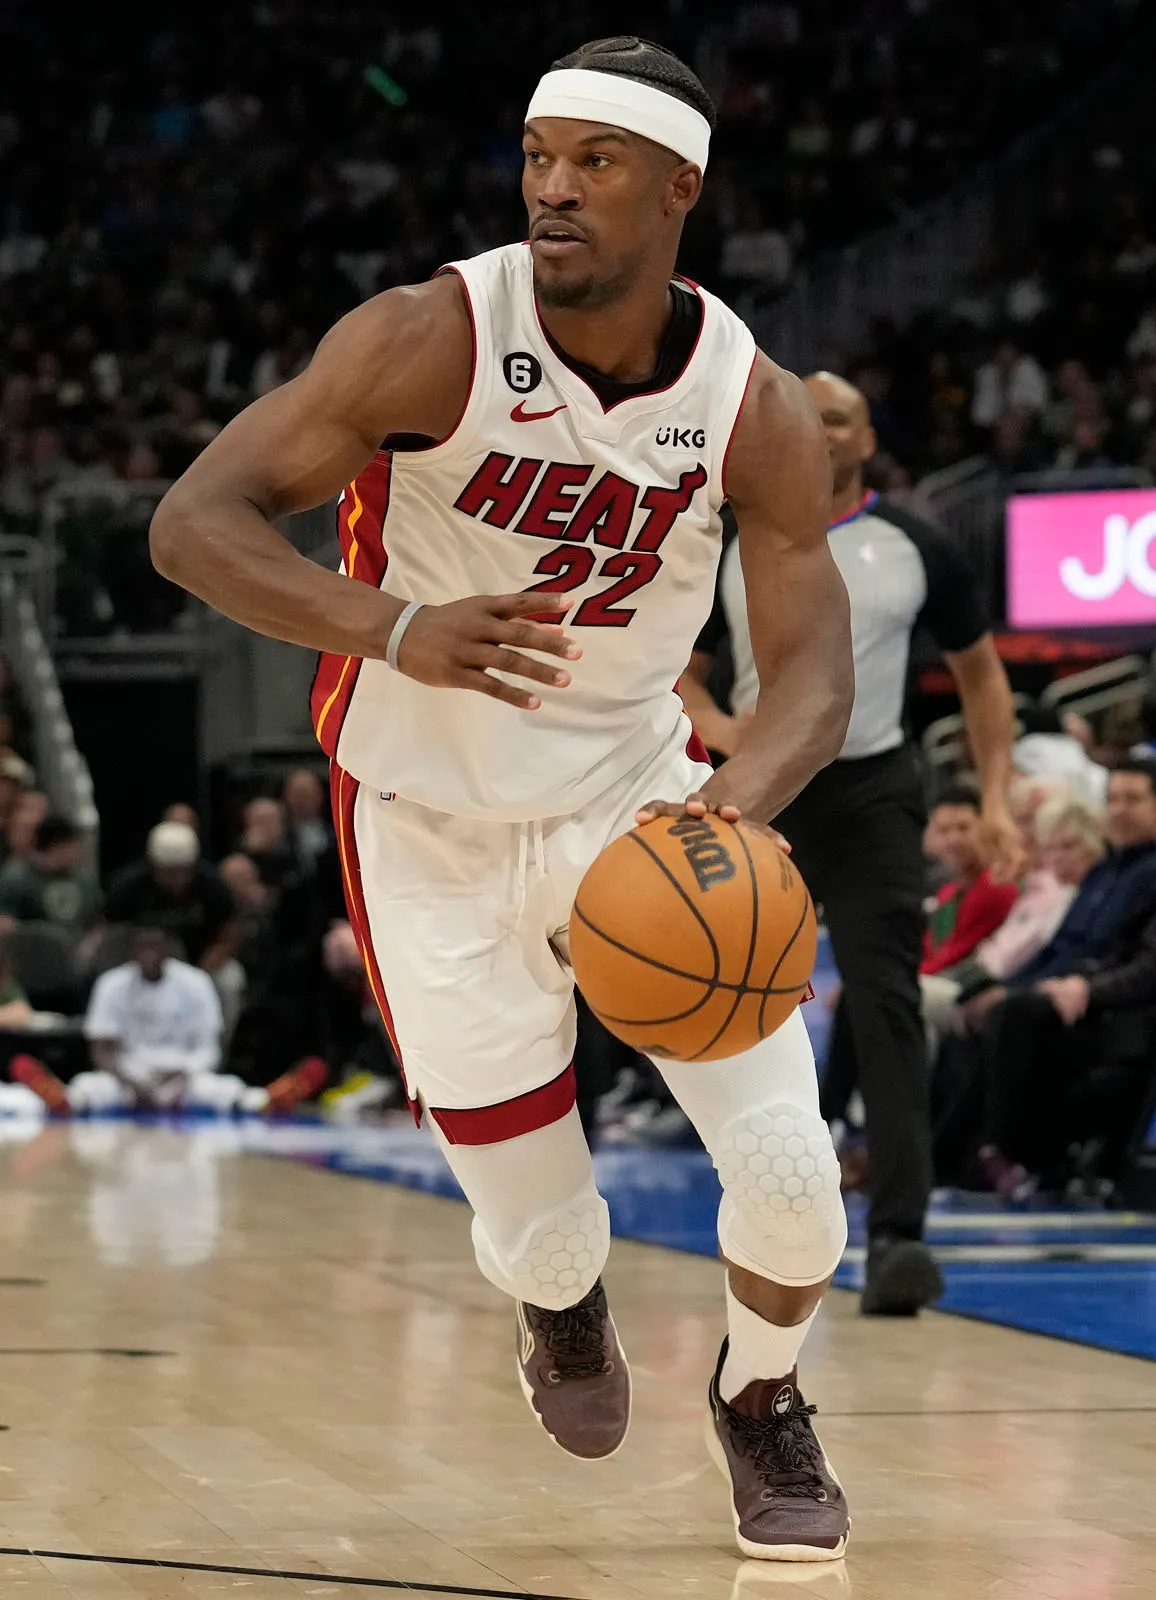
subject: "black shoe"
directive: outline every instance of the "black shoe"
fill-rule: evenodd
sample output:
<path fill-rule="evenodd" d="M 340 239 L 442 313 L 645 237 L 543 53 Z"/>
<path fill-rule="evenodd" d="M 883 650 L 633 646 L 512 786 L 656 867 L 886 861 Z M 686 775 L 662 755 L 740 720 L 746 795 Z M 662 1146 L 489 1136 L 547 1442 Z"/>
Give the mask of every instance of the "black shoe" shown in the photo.
<path fill-rule="evenodd" d="M 865 1287 L 861 1297 L 860 1311 L 865 1315 L 912 1316 L 941 1297 L 944 1291 L 944 1281 L 939 1267 L 927 1246 L 920 1241 L 881 1237 L 869 1243 Z"/>
<path fill-rule="evenodd" d="M 608 1307 L 601 1279 L 574 1308 L 553 1312 L 522 1302 L 516 1302 L 519 1339 L 518 1368 L 522 1390 L 534 1414 L 555 1443 L 572 1455 L 585 1460 L 605 1459 L 616 1453 L 625 1439 L 631 1415 L 631 1386 L 629 1369 Z"/>

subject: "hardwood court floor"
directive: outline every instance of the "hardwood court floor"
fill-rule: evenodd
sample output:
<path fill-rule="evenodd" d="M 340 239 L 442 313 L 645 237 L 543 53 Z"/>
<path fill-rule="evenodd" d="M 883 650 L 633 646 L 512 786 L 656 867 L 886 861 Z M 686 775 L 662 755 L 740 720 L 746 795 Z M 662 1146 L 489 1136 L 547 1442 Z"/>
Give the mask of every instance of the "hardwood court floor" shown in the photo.
<path fill-rule="evenodd" d="M 515 1386 L 510 1309 L 474 1272 L 461 1205 L 241 1151 L 242 1135 L 226 1125 L 188 1134 L 113 1124 L 50 1129 L 0 1150 L 0 1596 L 5 1600 L 267 1600 L 419 1593 L 566 1597 L 570 1600 L 740 1600 L 794 1588 L 823 1600 L 1104 1600 L 1156 1594 L 1156 1384 L 1151 1364 L 942 1316 L 895 1324 L 860 1321 L 851 1295 L 832 1294 L 806 1354 L 805 1391 L 820 1404 L 822 1438 L 850 1494 L 856 1524 L 846 1568 L 776 1568 L 737 1559 L 722 1486 L 701 1445 L 703 1393 L 721 1334 L 721 1268 L 707 1260 L 640 1245 L 617 1244 L 606 1279 L 636 1380 L 633 1435 L 615 1461 L 587 1467 L 560 1454 L 533 1425 Z"/>

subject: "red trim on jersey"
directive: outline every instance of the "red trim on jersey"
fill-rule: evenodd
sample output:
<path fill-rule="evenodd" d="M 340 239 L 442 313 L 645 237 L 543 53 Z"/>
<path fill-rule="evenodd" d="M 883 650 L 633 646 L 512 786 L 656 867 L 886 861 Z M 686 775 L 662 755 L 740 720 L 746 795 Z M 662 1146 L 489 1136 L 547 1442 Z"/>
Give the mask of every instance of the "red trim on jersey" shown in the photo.
<path fill-rule="evenodd" d="M 694 343 L 683 365 L 671 382 L 656 389 L 650 389 L 626 396 L 613 402 L 609 407 L 605 406 L 585 378 L 570 365 L 554 346 L 542 320 L 536 294 L 531 291 L 537 321 L 544 338 L 551 351 L 574 377 L 584 385 L 597 402 L 604 415 L 608 415 L 615 408 L 635 400 L 646 399 L 669 391 L 679 383 L 692 365 L 701 341 L 706 322 L 707 308 L 698 285 L 675 274 L 693 290 L 700 303 L 702 314 Z"/>
<path fill-rule="evenodd" d="M 485 1107 L 470 1109 L 443 1109 L 428 1107 L 429 1114 L 450 1144 L 472 1146 L 499 1143 L 550 1125 L 569 1114 L 576 1101 L 576 1080 L 572 1062 L 561 1074 L 549 1083 L 515 1098 Z"/>
<path fill-rule="evenodd" d="M 450 431 L 434 448 L 438 448 L 450 442 L 461 427 L 467 413 L 472 396 L 478 363 L 478 345 L 477 322 L 468 285 L 462 272 L 454 265 L 448 264 L 438 269 L 434 277 L 452 273 L 457 279 L 463 293 L 471 327 L 471 365 L 466 395 L 459 415 Z"/>
<path fill-rule="evenodd" d="M 751 385 L 759 352 L 757 348 L 752 358 L 742 397 L 735 418 L 724 454 L 720 476 L 720 484 L 722 489 L 724 500 L 728 498 L 726 486 L 726 479 L 727 469 L 734 438 Z"/>
<path fill-rule="evenodd" d="M 393 457 L 389 452 L 380 451 L 345 492 L 338 509 L 338 533 L 346 574 L 348 578 L 380 588 L 389 562 L 382 535 L 389 504 Z M 311 717 L 318 742 L 330 757 L 335 758 L 342 728 L 362 664 L 360 658 L 323 652 L 319 657 L 310 696 Z"/>
<path fill-rule="evenodd" d="M 365 898 L 355 832 L 354 812 L 360 784 L 334 761 L 330 767 L 332 809 L 338 847 L 346 905 L 350 922 L 366 972 L 370 988 L 402 1071 L 404 1084 L 404 1065 L 373 944 Z M 420 1111 L 406 1087 L 406 1091 L 416 1120 L 420 1125 Z"/>
<path fill-rule="evenodd" d="M 713 764 L 704 742 L 696 730 L 692 729 L 686 748 L 686 753 L 689 758 L 695 761 L 709 766 Z"/>

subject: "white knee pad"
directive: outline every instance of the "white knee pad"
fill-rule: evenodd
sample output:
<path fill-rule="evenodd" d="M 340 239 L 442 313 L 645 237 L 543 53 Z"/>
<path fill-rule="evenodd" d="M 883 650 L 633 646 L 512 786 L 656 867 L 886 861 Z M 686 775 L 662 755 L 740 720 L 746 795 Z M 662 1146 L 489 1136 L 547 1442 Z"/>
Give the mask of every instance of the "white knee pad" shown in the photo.
<path fill-rule="evenodd" d="M 556 1209 L 530 1223 L 512 1248 L 506 1251 L 492 1241 L 476 1216 L 471 1227 L 479 1268 L 495 1286 L 515 1298 L 549 1310 L 561 1310 L 576 1304 L 589 1292 L 604 1267 L 610 1246 L 609 1206 L 591 1183 Z"/>
<path fill-rule="evenodd" d="M 725 1257 L 736 1265 L 781 1283 L 800 1286 L 821 1282 L 835 1270 L 845 1248 L 848 1230 L 840 1192 L 840 1169 L 828 1128 L 818 1115 L 789 1104 L 779 1103 L 732 1118 L 721 1127 L 713 1154 L 724 1191 L 719 1217 L 719 1243 Z"/>

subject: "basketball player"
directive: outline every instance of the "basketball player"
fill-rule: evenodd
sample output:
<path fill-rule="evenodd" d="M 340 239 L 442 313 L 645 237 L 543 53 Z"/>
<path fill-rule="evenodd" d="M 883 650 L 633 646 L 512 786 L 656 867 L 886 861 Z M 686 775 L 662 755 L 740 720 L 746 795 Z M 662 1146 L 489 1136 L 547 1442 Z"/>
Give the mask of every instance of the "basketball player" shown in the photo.
<path fill-rule="evenodd" d="M 588 1460 L 612 1455 L 626 1435 L 630 1379 L 600 1281 L 610 1229 L 573 1099 L 574 1010 L 566 928 L 583 870 L 614 837 L 661 813 L 770 820 L 841 747 L 853 693 L 847 594 L 826 545 L 831 476 L 819 421 L 801 385 L 756 351 L 749 331 L 722 303 L 673 274 L 681 229 L 701 190 L 714 111 L 699 81 L 675 56 L 642 40 L 621 37 L 586 46 L 545 73 L 526 115 L 524 182 L 530 237 L 369 301 L 330 331 L 305 374 L 250 406 L 209 447 L 162 502 L 151 535 L 158 568 L 243 624 L 322 652 L 312 702 L 318 737 L 334 761 L 332 787 L 351 918 L 414 1103 L 426 1113 L 474 1212 L 473 1239 L 481 1272 L 517 1302 L 519 1381 L 538 1419 L 562 1449 Z M 816 1439 L 795 1379 L 798 1352 L 846 1242 L 837 1163 L 818 1105 L 813 1059 L 800 1014 L 748 1054 L 706 1066 L 662 1061 L 661 1069 L 716 1162 L 725 1191 L 719 1219 L 729 1330 L 710 1389 L 712 1453 L 729 1476 L 739 1546 L 757 1558 L 816 1561 L 842 1556 L 849 1526 L 845 1498 Z M 738 517 L 762 695 L 743 748 L 712 776 L 672 687 L 709 612 L 725 498 Z M 272 527 L 274 518 L 322 502 L 344 486 L 339 515 L 345 575 L 322 573 Z"/>

